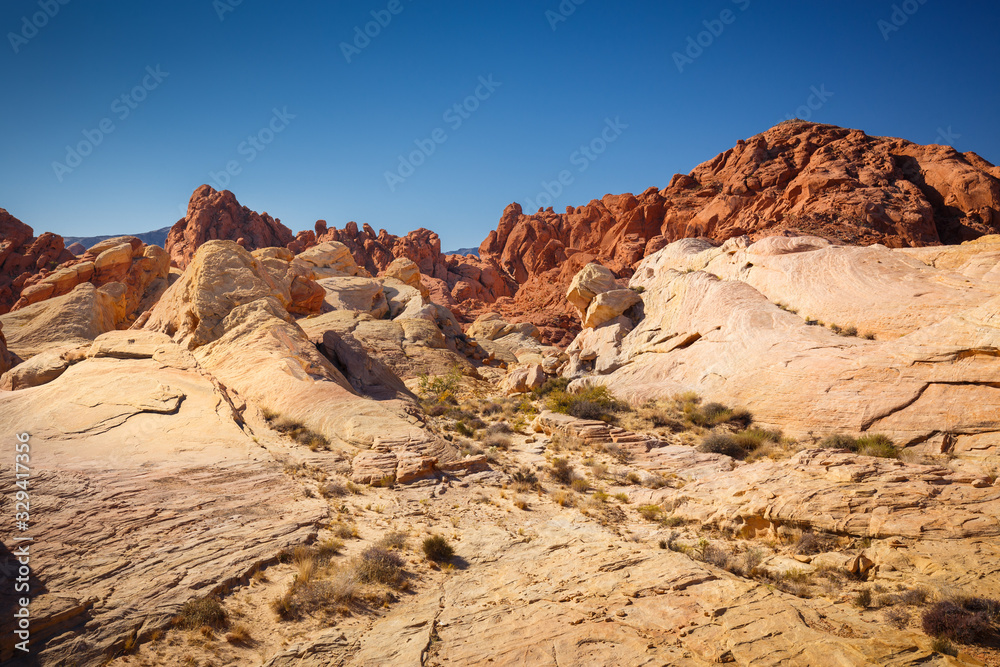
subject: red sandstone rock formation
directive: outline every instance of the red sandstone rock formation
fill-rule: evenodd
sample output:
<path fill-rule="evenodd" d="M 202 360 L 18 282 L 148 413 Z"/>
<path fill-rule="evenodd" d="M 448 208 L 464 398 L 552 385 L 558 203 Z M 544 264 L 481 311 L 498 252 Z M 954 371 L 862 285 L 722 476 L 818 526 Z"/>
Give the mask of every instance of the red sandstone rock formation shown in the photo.
<path fill-rule="evenodd" d="M 510 206 L 479 249 L 483 261 L 493 261 L 520 286 L 512 302 L 501 301 L 496 309 L 507 315 L 518 314 L 538 325 L 559 327 L 568 315 L 575 320 L 563 296 L 576 270 L 594 260 L 627 277 L 638 261 L 676 239 L 703 236 L 718 241 L 745 234 L 754 239 L 786 230 L 825 237 L 838 242 L 861 245 L 881 243 L 894 248 L 957 243 L 1000 230 L 1000 170 L 974 153 L 960 153 L 948 146 L 923 146 L 899 139 L 869 136 L 858 130 L 794 121 L 780 124 L 696 167 L 689 175 L 676 175 L 665 189 L 650 188 L 640 194 L 609 195 L 558 215 L 551 208 L 526 215 L 516 203 Z"/>
<path fill-rule="evenodd" d="M 189 203 L 186 217 L 180 220 L 171 228 L 166 241 L 166 248 L 172 264 L 180 268 L 185 268 L 199 246 L 210 240 L 233 240 L 250 251 L 267 247 L 287 247 L 294 239 L 292 232 L 279 221 L 265 213 L 259 214 L 239 204 L 232 192 L 226 190 L 219 192 L 207 185 L 203 185 L 194 191 Z"/>
<path fill-rule="evenodd" d="M 31 228 L 12 216 L 5 209 L 0 209 L 0 314 L 8 312 L 17 301 L 26 282 L 35 274 L 52 270 L 64 262 L 75 259 L 72 254 L 65 250 L 63 240 L 59 235 L 45 233 L 36 238 Z"/>

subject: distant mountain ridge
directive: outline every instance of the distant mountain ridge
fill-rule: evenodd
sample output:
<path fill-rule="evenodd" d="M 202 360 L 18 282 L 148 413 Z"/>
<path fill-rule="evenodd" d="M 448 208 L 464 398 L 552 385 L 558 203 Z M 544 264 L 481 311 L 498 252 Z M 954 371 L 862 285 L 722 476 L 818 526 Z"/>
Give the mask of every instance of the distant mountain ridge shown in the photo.
<path fill-rule="evenodd" d="M 467 248 L 461 248 L 442 252 L 443 255 L 470 255 L 479 256 L 479 251 L 478 247 L 471 247 Z"/>
<path fill-rule="evenodd" d="M 77 242 L 86 248 L 89 248 L 102 241 L 120 236 L 133 236 L 141 240 L 148 245 L 156 245 L 161 247 L 165 246 L 167 236 L 171 227 L 168 226 L 160 229 L 139 233 L 130 233 L 88 237 L 76 237 L 68 236 L 64 237 L 64 242 L 67 247 Z"/>

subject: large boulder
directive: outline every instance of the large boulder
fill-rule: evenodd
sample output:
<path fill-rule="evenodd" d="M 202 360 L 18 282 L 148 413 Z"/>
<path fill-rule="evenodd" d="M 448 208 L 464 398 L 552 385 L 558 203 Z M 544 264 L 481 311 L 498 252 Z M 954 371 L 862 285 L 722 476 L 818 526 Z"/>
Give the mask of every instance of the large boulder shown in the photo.
<path fill-rule="evenodd" d="M 101 334 L 116 329 L 119 325 L 124 308 L 123 300 L 124 288 L 120 283 L 111 283 L 99 289 L 89 282 L 83 282 L 66 295 L 52 298 L 0 316 L 9 349 L 25 359 L 48 349 L 69 344 L 80 344 L 91 341 Z"/>
<path fill-rule="evenodd" d="M 629 289 L 615 289 L 596 295 L 587 307 L 583 320 L 583 328 L 595 328 L 626 313 L 630 309 L 642 301 L 637 292 Z"/>
<path fill-rule="evenodd" d="M 566 299 L 579 311 L 581 318 L 585 318 L 588 308 L 597 295 L 606 292 L 617 289 L 618 284 L 614 275 L 610 270 L 600 264 L 589 263 L 574 276 L 566 293 Z"/>

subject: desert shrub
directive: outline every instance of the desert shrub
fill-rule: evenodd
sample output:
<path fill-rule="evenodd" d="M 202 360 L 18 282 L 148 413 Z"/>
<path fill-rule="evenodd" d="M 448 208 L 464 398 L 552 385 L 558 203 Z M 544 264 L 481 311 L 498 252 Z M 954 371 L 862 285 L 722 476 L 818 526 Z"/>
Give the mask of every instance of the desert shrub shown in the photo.
<path fill-rule="evenodd" d="M 394 549 L 401 550 L 405 548 L 407 536 L 405 532 L 399 531 L 393 531 L 386 534 L 378 541 L 377 545 L 386 549 Z"/>
<path fill-rule="evenodd" d="M 559 491 L 551 495 L 554 502 L 563 507 L 572 507 L 576 503 L 572 493 L 565 491 Z"/>
<path fill-rule="evenodd" d="M 348 495 L 350 492 L 344 484 L 337 482 L 332 482 L 321 485 L 319 488 L 319 495 L 324 498 L 341 497 Z"/>
<path fill-rule="evenodd" d="M 857 327 L 853 325 L 849 325 L 842 330 L 841 335 L 849 337 L 858 337 L 858 331 Z"/>
<path fill-rule="evenodd" d="M 445 414 L 447 410 L 446 406 L 442 404 L 438 404 L 434 403 L 427 406 L 425 411 L 429 416 L 439 417 Z"/>
<path fill-rule="evenodd" d="M 403 559 L 395 552 L 377 545 L 366 548 L 360 555 L 355 565 L 356 572 L 361 581 L 369 583 L 378 583 L 391 586 L 397 586 L 404 578 L 403 565 Z"/>
<path fill-rule="evenodd" d="M 331 529 L 338 538 L 346 539 L 353 538 L 357 538 L 359 534 L 356 524 L 351 523 L 337 522 L 331 526 Z"/>
<path fill-rule="evenodd" d="M 460 386 L 462 375 L 459 368 L 455 365 L 447 374 L 433 377 L 423 373 L 419 377 L 418 392 L 422 398 L 437 404 L 453 404 L 457 403 L 456 395 Z"/>
<path fill-rule="evenodd" d="M 287 619 L 293 616 L 295 608 L 294 600 L 295 592 L 291 587 L 285 593 L 271 601 L 270 606 L 273 612 L 281 619 Z"/>
<path fill-rule="evenodd" d="M 575 491 L 582 493 L 584 493 L 589 490 L 590 486 L 589 482 L 585 479 L 581 478 L 574 478 L 571 483 L 571 488 Z"/>
<path fill-rule="evenodd" d="M 801 555 L 810 555 L 830 551 L 833 547 L 833 540 L 825 536 L 818 536 L 811 532 L 803 532 L 798 539 L 794 547 L 795 553 Z"/>
<path fill-rule="evenodd" d="M 950 642 L 942 637 L 937 637 L 932 641 L 931 648 L 934 651 L 944 655 L 957 656 L 958 652 Z"/>
<path fill-rule="evenodd" d="M 522 467 L 510 476 L 514 482 L 534 486 L 538 481 L 536 474 L 529 468 L 525 467 Z"/>
<path fill-rule="evenodd" d="M 482 405 L 479 410 L 481 414 L 486 416 L 490 416 L 494 415 L 503 411 L 503 407 L 498 403 L 490 401 Z"/>
<path fill-rule="evenodd" d="M 175 624 L 187 629 L 196 629 L 206 626 L 217 629 L 224 629 L 228 623 L 228 616 L 220 601 L 212 596 L 200 599 L 188 601 L 183 605 L 179 614 L 174 620 Z"/>
<path fill-rule="evenodd" d="M 898 594 L 898 601 L 902 604 L 910 606 L 919 606 L 925 604 L 929 596 L 929 592 L 924 587 L 916 587 L 918 588 L 909 589 Z"/>
<path fill-rule="evenodd" d="M 629 463 L 633 460 L 634 456 L 631 452 L 614 443 L 608 443 L 603 446 L 604 452 L 608 454 L 617 462 L 624 465 Z"/>
<path fill-rule="evenodd" d="M 782 434 L 778 431 L 773 431 L 757 428 L 750 428 L 733 435 L 733 440 L 747 452 L 752 452 L 757 450 L 764 444 L 769 442 L 776 443 L 781 441 Z"/>
<path fill-rule="evenodd" d="M 887 623 L 893 627 L 900 630 L 907 627 L 911 619 L 910 614 L 904 610 L 896 608 L 892 608 L 884 614 L 884 618 Z"/>
<path fill-rule="evenodd" d="M 971 598 L 957 602 L 949 600 L 937 602 L 923 612 L 921 622 L 923 630 L 928 635 L 968 644 L 982 643 L 995 635 L 994 623 L 1000 610 L 1000 602 L 981 598 Z"/>
<path fill-rule="evenodd" d="M 558 483 L 569 486 L 576 477 L 573 467 L 566 458 L 560 458 L 554 458 L 548 470 L 549 476 Z"/>
<path fill-rule="evenodd" d="M 225 636 L 225 640 L 230 644 L 245 645 L 252 643 L 253 641 L 249 628 L 242 624 L 238 624 L 231 629 Z"/>
<path fill-rule="evenodd" d="M 872 603 L 872 591 L 868 588 L 861 588 L 855 595 L 853 599 L 853 604 L 861 609 L 865 609 L 870 607 Z"/>
<path fill-rule="evenodd" d="M 550 392 L 547 397 L 546 406 L 554 412 L 567 414 L 580 418 L 607 421 L 615 421 L 617 413 L 624 412 L 630 409 L 628 405 L 614 398 L 603 385 L 586 388 L 573 394 L 561 389 L 557 389 Z"/>
<path fill-rule="evenodd" d="M 498 449 L 505 450 L 509 449 L 512 442 L 511 438 L 505 435 L 498 433 L 491 434 L 488 434 L 482 441 L 484 447 L 491 448 L 489 447 L 494 447 Z"/>
<path fill-rule="evenodd" d="M 725 423 L 731 423 L 747 428 L 752 422 L 752 416 L 746 409 L 731 409 L 717 402 L 712 402 L 702 405 L 693 400 L 682 401 L 681 409 L 685 417 L 692 425 L 709 428 Z"/>
<path fill-rule="evenodd" d="M 464 420 L 460 420 L 454 423 L 454 430 L 462 436 L 467 437 L 471 437 L 475 435 L 475 430 L 466 424 Z"/>
<path fill-rule="evenodd" d="M 569 384 L 570 380 L 564 377 L 557 377 L 546 380 L 542 386 L 533 390 L 533 394 L 537 397 L 544 397 L 556 391 L 565 391 Z"/>
<path fill-rule="evenodd" d="M 898 450 L 891 439 L 884 435 L 880 434 L 872 434 L 859 437 L 856 442 L 857 452 L 862 455 L 884 458 L 899 458 L 900 454 Z"/>
<path fill-rule="evenodd" d="M 423 541 L 422 546 L 425 556 L 432 561 L 441 562 L 446 562 L 451 560 L 454 555 L 454 550 L 444 537 L 437 535 L 432 535 Z"/>
<path fill-rule="evenodd" d="M 865 340 L 876 340 L 876 335 L 874 332 L 868 331 L 869 332 L 865 332 L 862 336 Z"/>
<path fill-rule="evenodd" d="M 704 438 L 701 444 L 697 447 L 697 451 L 705 453 L 712 453 L 725 455 L 735 459 L 741 460 L 746 458 L 748 452 L 737 441 L 732 434 L 712 433 Z"/>
<path fill-rule="evenodd" d="M 643 505 L 638 507 L 637 510 L 641 517 L 649 521 L 657 521 L 659 518 L 663 510 L 659 505 L 649 504 L 651 505 Z"/>
<path fill-rule="evenodd" d="M 820 441 L 819 446 L 823 448 L 838 449 L 846 449 L 852 451 L 856 451 L 856 439 L 844 434 L 833 434 Z"/>
<path fill-rule="evenodd" d="M 845 449 L 863 455 L 884 458 L 899 458 L 900 454 L 892 440 L 883 434 L 867 434 L 857 438 L 841 434 L 834 434 L 823 439 L 820 443 L 820 447 L 840 449 Z"/>
<path fill-rule="evenodd" d="M 495 435 L 508 435 L 514 432 L 513 430 L 507 422 L 503 421 L 499 421 L 493 423 L 486 427 L 485 432 L 486 436 Z"/>

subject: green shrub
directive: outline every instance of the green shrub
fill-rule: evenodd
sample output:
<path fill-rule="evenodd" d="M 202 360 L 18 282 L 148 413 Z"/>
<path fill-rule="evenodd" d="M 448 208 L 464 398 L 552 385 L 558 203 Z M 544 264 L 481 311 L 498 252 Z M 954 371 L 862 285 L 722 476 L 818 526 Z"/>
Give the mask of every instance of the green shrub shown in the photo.
<path fill-rule="evenodd" d="M 880 434 L 864 435 L 856 440 L 857 452 L 862 455 L 884 458 L 899 458 L 900 454 L 898 450 L 891 439 L 884 435 Z"/>
<path fill-rule="evenodd" d="M 659 505 L 649 504 L 651 505 L 643 505 L 636 508 L 641 517 L 649 521 L 657 521 L 659 518 L 663 510 Z"/>
<path fill-rule="evenodd" d="M 823 439 L 820 443 L 820 447 L 826 448 L 845 449 L 866 456 L 885 458 L 900 458 L 900 452 L 891 439 L 882 434 L 867 434 L 857 438 L 841 434 L 834 434 Z"/>
<path fill-rule="evenodd" d="M 682 410 L 687 420 L 693 425 L 708 428 L 714 427 L 726 423 L 732 423 L 747 428 L 752 422 L 752 416 L 747 410 L 741 409 L 734 410 L 716 402 L 711 402 L 701 406 L 695 401 L 687 401 L 682 404 Z"/>
<path fill-rule="evenodd" d="M 547 396 L 555 391 L 560 391 L 565 392 L 570 380 L 564 377 L 558 377 L 547 379 L 542 386 L 533 390 L 533 394 L 538 398 Z"/>
<path fill-rule="evenodd" d="M 460 386 L 462 375 L 457 364 L 447 374 L 436 376 L 432 378 L 426 374 L 421 374 L 419 378 L 418 391 L 421 397 L 433 403 L 442 404 L 448 403 L 453 404 L 457 403 L 456 395 Z"/>
<path fill-rule="evenodd" d="M 548 394 L 546 405 L 551 411 L 574 416 L 579 418 L 612 421 L 616 420 L 616 414 L 630 410 L 629 405 L 614 398 L 604 386 L 593 386 L 573 394 L 557 388 Z"/>
<path fill-rule="evenodd" d="M 432 535 L 423 541 L 422 546 L 425 556 L 432 561 L 441 562 L 446 562 L 451 560 L 454 555 L 454 550 L 444 537 L 437 535 Z"/>
<path fill-rule="evenodd" d="M 752 428 L 732 435 L 734 441 L 747 452 L 751 452 L 756 450 L 762 445 L 767 442 L 772 442 L 776 443 L 781 441 L 781 433 L 778 431 L 771 431 L 758 428 Z"/>

